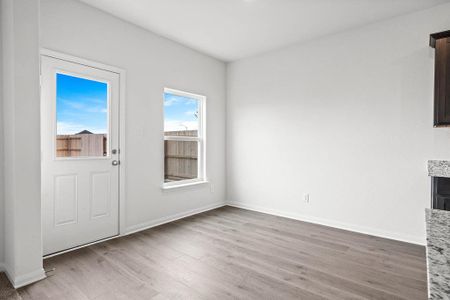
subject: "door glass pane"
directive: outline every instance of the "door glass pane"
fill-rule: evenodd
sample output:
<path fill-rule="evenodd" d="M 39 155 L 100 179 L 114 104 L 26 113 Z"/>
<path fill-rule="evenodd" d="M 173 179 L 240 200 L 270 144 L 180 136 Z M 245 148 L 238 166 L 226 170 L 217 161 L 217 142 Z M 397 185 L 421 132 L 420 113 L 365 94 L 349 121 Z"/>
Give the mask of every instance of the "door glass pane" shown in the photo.
<path fill-rule="evenodd" d="M 169 93 L 164 93 L 164 130 L 165 136 L 198 136 L 199 122 L 199 100 Z"/>
<path fill-rule="evenodd" d="M 56 79 L 56 119 L 57 123 L 56 138 L 56 157 L 99 157 L 108 156 L 108 142 L 109 131 L 108 120 L 109 116 L 108 107 L 108 84 L 106 83 L 78 77 L 58 73 Z"/>
<path fill-rule="evenodd" d="M 165 156 L 165 166 L 164 181 L 167 182 L 177 181 L 190 179 L 194 179 L 198 177 L 198 141 L 182 141 L 164 140 Z"/>

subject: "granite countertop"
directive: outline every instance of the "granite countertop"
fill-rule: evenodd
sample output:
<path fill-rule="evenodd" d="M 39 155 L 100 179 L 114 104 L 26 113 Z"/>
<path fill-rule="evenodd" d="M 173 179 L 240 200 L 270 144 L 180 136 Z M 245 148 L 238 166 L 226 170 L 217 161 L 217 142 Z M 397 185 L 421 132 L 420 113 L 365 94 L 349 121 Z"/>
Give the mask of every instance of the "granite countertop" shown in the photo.
<path fill-rule="evenodd" d="M 430 299 L 436 300 L 434 299 L 450 300 L 450 211 L 431 209 L 426 209 L 427 237 L 427 249 L 428 271 L 428 279 L 429 283 Z"/>
<path fill-rule="evenodd" d="M 442 160 L 429 160 L 428 163 L 428 174 L 429 176 L 438 177 L 450 177 L 450 161 Z"/>

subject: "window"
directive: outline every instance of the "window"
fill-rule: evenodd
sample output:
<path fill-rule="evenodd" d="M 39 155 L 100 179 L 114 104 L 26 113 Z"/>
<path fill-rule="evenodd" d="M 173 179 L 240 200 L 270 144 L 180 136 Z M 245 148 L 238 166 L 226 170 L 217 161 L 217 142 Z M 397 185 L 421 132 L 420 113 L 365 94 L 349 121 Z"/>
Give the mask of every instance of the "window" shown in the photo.
<path fill-rule="evenodd" d="M 206 181 L 205 170 L 205 140 L 204 136 L 205 128 L 205 97 L 189 93 L 168 89 L 164 89 L 164 186 L 168 187 Z"/>
<path fill-rule="evenodd" d="M 81 157 L 99 157 L 108 156 L 108 134 L 109 130 L 108 121 L 108 103 L 109 96 L 107 83 L 91 80 L 60 73 L 56 73 L 56 80 L 56 157 L 58 158 Z"/>

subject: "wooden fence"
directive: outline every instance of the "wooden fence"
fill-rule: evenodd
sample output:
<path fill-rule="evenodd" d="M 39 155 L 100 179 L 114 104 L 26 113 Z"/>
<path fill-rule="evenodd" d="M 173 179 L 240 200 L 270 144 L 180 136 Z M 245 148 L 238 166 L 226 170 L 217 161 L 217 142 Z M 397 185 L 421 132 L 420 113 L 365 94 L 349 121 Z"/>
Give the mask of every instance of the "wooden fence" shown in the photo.
<path fill-rule="evenodd" d="M 57 140 L 56 151 L 57 157 L 90 157 L 107 156 L 107 138 L 105 134 L 76 134 L 74 135 L 57 135 Z"/>
<path fill-rule="evenodd" d="M 165 161 L 164 159 L 165 169 L 165 182 L 197 178 L 198 174 L 198 142 L 194 141 L 174 141 L 166 140 L 164 143 Z M 57 157 L 92 157 L 105 156 L 107 153 L 107 138 L 105 134 L 77 134 L 73 135 L 57 135 Z M 192 130 L 188 131 L 178 131 L 164 132 L 168 136 L 197 136 L 197 130 Z"/>
<path fill-rule="evenodd" d="M 197 178 L 198 174 L 198 143 L 195 141 L 178 141 L 164 140 L 165 162 L 165 175 L 164 177 L 166 182 Z M 165 132 L 165 136 L 197 136 L 197 130 L 191 130 L 189 131 L 177 131 Z"/>

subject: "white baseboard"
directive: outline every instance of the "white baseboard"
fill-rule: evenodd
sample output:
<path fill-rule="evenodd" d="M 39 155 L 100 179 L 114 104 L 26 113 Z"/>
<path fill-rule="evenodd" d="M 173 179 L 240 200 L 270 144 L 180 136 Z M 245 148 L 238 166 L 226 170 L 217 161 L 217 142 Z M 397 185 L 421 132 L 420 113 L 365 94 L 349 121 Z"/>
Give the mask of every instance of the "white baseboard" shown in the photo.
<path fill-rule="evenodd" d="M 0 263 L 0 272 L 4 272 L 11 283 L 15 289 L 19 288 L 46 278 L 45 272 L 44 269 L 40 269 L 23 275 L 17 276 L 11 272 L 10 272 L 8 267 L 4 263 Z"/>
<path fill-rule="evenodd" d="M 297 220 L 317 224 L 336 228 L 355 232 L 374 236 L 406 242 L 419 245 L 426 245 L 426 241 L 423 237 L 394 233 L 366 227 L 330 220 L 309 216 L 297 213 L 282 211 L 251 204 L 246 204 L 238 202 L 227 202 L 227 205 L 235 207 L 259 212 L 273 215 Z"/>
<path fill-rule="evenodd" d="M 45 272 L 43 268 L 40 269 L 23 275 L 21 275 L 16 277 L 12 282 L 13 286 L 17 289 L 19 288 L 46 278 Z"/>
<path fill-rule="evenodd" d="M 127 227 L 126 232 L 122 236 L 128 235 L 154 227 L 178 220 L 186 217 L 201 213 L 207 211 L 228 205 L 226 203 L 220 202 L 221 203 L 216 203 L 205 206 L 187 211 L 150 221 Z"/>

